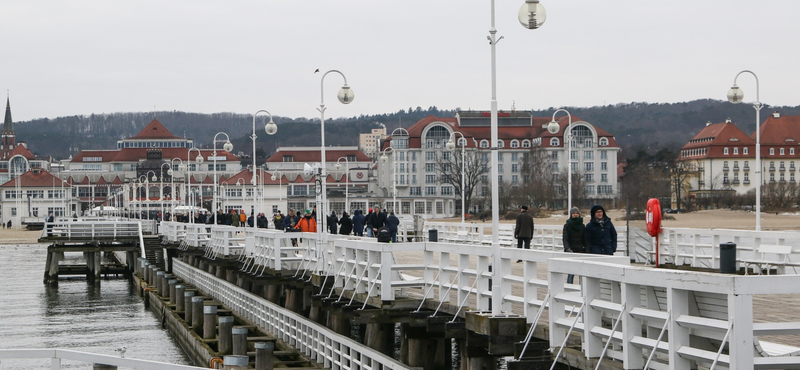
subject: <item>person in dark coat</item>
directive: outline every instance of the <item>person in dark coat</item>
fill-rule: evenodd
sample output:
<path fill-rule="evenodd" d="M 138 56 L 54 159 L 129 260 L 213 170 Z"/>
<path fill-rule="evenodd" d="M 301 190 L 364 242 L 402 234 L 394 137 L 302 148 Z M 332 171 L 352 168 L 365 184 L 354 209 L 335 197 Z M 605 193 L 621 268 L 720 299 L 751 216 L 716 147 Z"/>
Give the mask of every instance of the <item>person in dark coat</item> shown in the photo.
<path fill-rule="evenodd" d="M 340 224 L 339 234 L 344 235 L 349 235 L 352 233 L 353 225 L 352 219 L 350 217 L 347 212 L 343 212 L 342 216 L 338 221 L 339 226 Z"/>
<path fill-rule="evenodd" d="M 394 243 L 396 242 L 396 236 L 398 231 L 398 227 L 400 223 L 399 218 L 395 215 L 394 211 L 391 211 L 386 220 L 385 225 L 389 230 L 391 234 L 391 242 Z"/>
<path fill-rule="evenodd" d="M 374 226 L 374 232 L 377 233 L 377 230 L 385 226 L 386 222 L 386 220 L 388 216 L 385 209 L 381 211 L 377 206 L 375 212 L 376 213 L 375 217 Z"/>
<path fill-rule="evenodd" d="M 365 221 L 367 233 L 368 238 L 369 237 L 373 237 L 375 229 L 374 225 L 375 223 L 375 216 L 376 216 L 372 209 L 369 209 L 368 213 L 366 216 Z"/>
<path fill-rule="evenodd" d="M 359 236 L 363 236 L 365 221 L 366 217 L 363 214 L 362 210 L 356 210 L 352 219 L 353 226 L 354 230 L 354 235 Z"/>
<path fill-rule="evenodd" d="M 283 222 L 284 230 L 293 229 L 299 221 L 299 217 L 295 213 L 293 210 L 289 210 L 288 216 L 284 217 Z M 293 247 L 297 247 L 297 238 L 291 238 L 291 242 Z"/>
<path fill-rule="evenodd" d="M 598 254 L 613 255 L 617 247 L 617 232 L 610 218 L 607 216 L 603 207 L 599 205 L 594 205 L 591 209 L 591 221 L 585 226 L 585 241 L 584 246 L 588 248 L 589 252 L 593 254 Z"/>
<path fill-rule="evenodd" d="M 517 240 L 517 248 L 522 249 L 524 244 L 524 249 L 530 249 L 530 245 L 534 230 L 534 219 L 528 212 L 528 206 L 522 206 L 521 211 L 516 220 L 516 225 L 514 231 L 514 236 Z"/>
<path fill-rule="evenodd" d="M 586 249 L 584 245 L 585 241 L 585 226 L 579 210 L 577 207 L 573 207 L 570 211 L 570 216 L 563 227 L 562 234 L 562 242 L 565 252 L 572 253 L 587 253 Z M 567 282 L 572 285 L 574 278 L 574 274 L 568 274 Z"/>
<path fill-rule="evenodd" d="M 336 211 L 332 211 L 330 216 L 327 217 L 328 225 L 328 229 L 331 234 L 337 234 L 337 231 L 338 219 L 335 212 Z"/>

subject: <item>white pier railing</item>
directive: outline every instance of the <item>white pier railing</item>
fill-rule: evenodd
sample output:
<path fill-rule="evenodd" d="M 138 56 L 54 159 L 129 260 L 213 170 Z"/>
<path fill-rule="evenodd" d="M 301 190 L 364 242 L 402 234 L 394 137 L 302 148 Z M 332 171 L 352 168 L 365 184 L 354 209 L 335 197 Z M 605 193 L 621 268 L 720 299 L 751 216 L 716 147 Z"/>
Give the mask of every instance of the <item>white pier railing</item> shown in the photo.
<path fill-rule="evenodd" d="M 98 354 L 73 350 L 59 349 L 0 349 L 0 359 L 49 360 L 49 368 L 52 370 L 60 370 L 63 366 L 67 368 L 75 368 L 74 364 L 62 364 L 62 361 L 73 361 L 94 364 L 98 364 L 145 370 L 199 370 L 207 368 L 173 364 L 116 356 Z M 10 361 L 2 363 L 11 365 Z"/>
<path fill-rule="evenodd" d="M 214 298 L 237 314 L 249 320 L 264 330 L 273 334 L 279 339 L 294 347 L 326 368 L 334 370 L 345 369 L 362 370 L 407 369 L 411 368 L 377 351 L 367 347 L 350 338 L 338 334 L 300 315 L 269 302 L 265 299 L 219 279 L 207 273 L 199 271 L 176 259 L 173 269 L 178 276 Z"/>
<path fill-rule="evenodd" d="M 627 258 L 585 255 L 580 258 L 554 259 L 549 261 L 550 317 L 550 345 L 556 349 L 564 344 L 567 333 L 571 329 L 582 336 L 582 349 L 587 358 L 607 356 L 622 362 L 625 369 L 649 368 L 656 369 L 694 369 L 700 366 L 735 369 L 777 369 L 800 368 L 799 349 L 760 341 L 757 337 L 765 335 L 775 336 L 800 334 L 800 322 L 785 322 L 776 317 L 775 322 L 754 323 L 753 295 L 798 294 L 797 276 L 743 276 L 632 266 Z M 565 290 L 565 275 L 581 270 L 583 290 L 569 292 Z M 569 306 L 576 308 L 574 315 L 567 314 Z"/>

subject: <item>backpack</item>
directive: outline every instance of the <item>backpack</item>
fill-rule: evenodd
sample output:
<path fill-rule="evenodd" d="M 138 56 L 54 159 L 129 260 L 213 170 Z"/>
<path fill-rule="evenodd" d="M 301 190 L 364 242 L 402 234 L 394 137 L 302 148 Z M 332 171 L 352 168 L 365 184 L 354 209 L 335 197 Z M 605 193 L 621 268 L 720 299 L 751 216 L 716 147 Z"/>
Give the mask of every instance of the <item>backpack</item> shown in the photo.
<path fill-rule="evenodd" d="M 387 227 L 383 227 L 379 228 L 376 235 L 378 243 L 379 242 L 387 243 L 391 241 L 391 233 Z"/>

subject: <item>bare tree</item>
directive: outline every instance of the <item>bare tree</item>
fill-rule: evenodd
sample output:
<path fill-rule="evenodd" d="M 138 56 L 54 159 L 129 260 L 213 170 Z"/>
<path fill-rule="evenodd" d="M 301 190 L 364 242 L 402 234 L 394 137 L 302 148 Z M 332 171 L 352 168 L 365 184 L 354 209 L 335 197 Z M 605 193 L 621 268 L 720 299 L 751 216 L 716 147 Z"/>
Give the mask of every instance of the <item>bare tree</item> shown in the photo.
<path fill-rule="evenodd" d="M 457 193 L 464 197 L 465 207 L 467 210 L 471 208 L 473 197 L 475 197 L 475 190 L 481 182 L 483 176 L 487 174 L 489 170 L 489 165 L 488 156 L 482 155 L 489 153 L 472 150 L 466 150 L 462 157 L 461 149 L 457 149 L 452 152 L 444 151 L 437 156 L 437 161 L 436 165 L 441 176 L 442 183 L 452 184 Z M 462 189 L 462 175 L 464 178 L 464 185 L 465 189 Z"/>
<path fill-rule="evenodd" d="M 522 183 L 519 187 L 519 194 L 518 198 L 521 203 L 538 207 L 553 208 L 557 194 L 556 184 L 558 174 L 553 172 L 553 161 L 550 153 L 546 150 L 540 147 L 535 147 L 523 155 L 523 157 L 520 171 L 523 179 Z"/>
<path fill-rule="evenodd" d="M 686 166 L 682 163 L 678 163 L 671 168 L 669 174 L 670 174 L 671 194 L 674 198 L 676 202 L 676 208 L 679 209 L 683 208 L 681 203 L 689 203 L 683 198 L 686 197 L 691 189 L 691 185 L 690 180 L 693 176 L 694 171 L 690 167 Z"/>

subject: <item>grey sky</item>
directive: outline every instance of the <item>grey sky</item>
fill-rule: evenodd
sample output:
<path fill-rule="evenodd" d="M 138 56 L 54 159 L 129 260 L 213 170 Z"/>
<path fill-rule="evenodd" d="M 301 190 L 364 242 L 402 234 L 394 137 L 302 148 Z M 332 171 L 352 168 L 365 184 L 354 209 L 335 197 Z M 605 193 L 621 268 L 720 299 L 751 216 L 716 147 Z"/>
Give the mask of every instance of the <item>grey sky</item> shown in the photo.
<path fill-rule="evenodd" d="M 79 114 L 161 110 L 252 113 L 263 108 L 278 116 L 316 117 L 320 98 L 320 75 L 313 70 L 341 69 L 357 97 L 348 107 L 337 103 L 335 96 L 343 80 L 336 74 L 325 78 L 326 117 L 395 112 L 413 106 L 489 110 L 490 90 L 489 0 L 317 1 L 19 1 L 6 1 L 0 7 L 0 88 L 10 91 L 14 121 Z M 754 1 L 728 0 L 625 1 L 541 0 L 549 16 L 541 30 L 526 30 L 515 19 L 522 0 L 498 0 L 496 7 L 498 35 L 506 37 L 497 45 L 497 91 L 499 108 L 523 110 L 636 102 L 677 102 L 703 98 L 724 99 L 736 73 L 746 68 L 755 71 L 761 82 L 761 101 L 774 105 L 800 105 L 800 74 L 797 70 L 800 2 L 771 0 Z M 755 79 L 743 75 L 738 79 L 748 102 L 755 97 Z"/>

